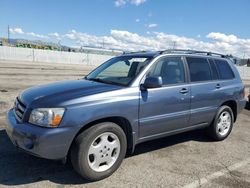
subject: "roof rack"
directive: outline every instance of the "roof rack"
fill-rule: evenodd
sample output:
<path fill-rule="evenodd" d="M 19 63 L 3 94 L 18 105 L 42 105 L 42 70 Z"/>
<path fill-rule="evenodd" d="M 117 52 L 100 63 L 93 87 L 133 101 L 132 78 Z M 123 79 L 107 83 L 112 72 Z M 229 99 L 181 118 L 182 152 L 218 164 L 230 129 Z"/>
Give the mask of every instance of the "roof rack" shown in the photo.
<path fill-rule="evenodd" d="M 219 56 L 223 58 L 227 58 L 231 56 L 227 55 L 226 55 L 218 53 L 211 52 L 205 51 L 191 50 L 187 49 L 189 50 L 181 49 L 169 49 L 167 50 L 159 51 L 160 54 L 176 53 L 192 54 L 202 54 L 210 56 Z"/>
<path fill-rule="evenodd" d="M 141 53 L 150 52 L 148 51 L 143 50 L 141 51 L 123 51 L 123 54 L 130 54 L 137 53 Z"/>

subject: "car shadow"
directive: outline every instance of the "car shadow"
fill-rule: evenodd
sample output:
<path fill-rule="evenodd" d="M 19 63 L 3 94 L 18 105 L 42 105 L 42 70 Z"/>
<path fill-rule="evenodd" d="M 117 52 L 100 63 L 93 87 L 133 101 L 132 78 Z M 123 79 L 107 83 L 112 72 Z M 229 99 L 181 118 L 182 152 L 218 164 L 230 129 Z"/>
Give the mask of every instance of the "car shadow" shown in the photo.
<path fill-rule="evenodd" d="M 3 185 L 11 186 L 28 184 L 46 180 L 54 183 L 67 185 L 68 184 L 87 184 L 91 182 L 85 180 L 73 170 L 72 166 L 68 164 L 64 165 L 57 161 L 42 159 L 28 154 L 18 149 L 12 144 L 7 135 L 5 130 L 0 130 L 0 165 L 2 169 L 0 171 L 0 186 Z M 201 129 L 197 131 L 194 131 L 151 141 L 140 144 L 136 147 L 134 154 L 127 156 L 128 161 L 130 157 L 131 157 L 164 148 L 170 146 L 188 141 L 193 140 L 201 142 L 208 142 L 212 141 L 205 136 L 204 135 Z"/>
<path fill-rule="evenodd" d="M 133 155 L 128 156 L 128 157 L 132 157 L 136 155 L 139 155 L 145 153 L 150 152 L 164 148 L 168 147 L 185 142 L 189 141 L 208 142 L 213 142 L 213 140 L 208 137 L 205 133 L 204 129 L 199 129 L 201 130 L 196 130 L 183 133 L 162 138 L 150 141 L 144 142 L 140 144 L 137 145 Z"/>
<path fill-rule="evenodd" d="M 0 130 L 0 164 L 1 168 L 0 173 L 0 188 L 2 184 L 3 185 L 11 186 L 12 185 L 22 185 L 41 181 L 46 180 L 56 183 L 61 184 L 85 184 L 89 182 L 80 177 L 72 168 L 71 165 L 64 165 L 58 161 L 48 160 L 36 157 L 28 154 L 18 149 L 13 145 L 9 139 L 5 130 Z"/>

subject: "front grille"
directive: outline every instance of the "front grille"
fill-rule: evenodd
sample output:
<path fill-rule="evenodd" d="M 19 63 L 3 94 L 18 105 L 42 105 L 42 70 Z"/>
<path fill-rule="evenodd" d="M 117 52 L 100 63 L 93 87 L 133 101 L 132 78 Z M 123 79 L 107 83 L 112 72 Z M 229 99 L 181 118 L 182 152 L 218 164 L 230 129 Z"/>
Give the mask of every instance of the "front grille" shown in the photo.
<path fill-rule="evenodd" d="M 26 108 L 26 107 L 17 97 L 14 104 L 14 111 L 16 119 L 20 122 L 23 120 L 24 115 Z"/>

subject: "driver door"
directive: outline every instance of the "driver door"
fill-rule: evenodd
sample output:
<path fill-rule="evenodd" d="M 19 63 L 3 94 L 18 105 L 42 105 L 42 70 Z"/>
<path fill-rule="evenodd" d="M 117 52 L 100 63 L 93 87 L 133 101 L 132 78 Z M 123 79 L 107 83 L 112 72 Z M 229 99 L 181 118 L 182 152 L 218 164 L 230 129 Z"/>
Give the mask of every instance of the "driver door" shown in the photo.
<path fill-rule="evenodd" d="M 139 138 L 144 139 L 151 138 L 166 134 L 167 133 L 187 128 L 189 124 L 190 112 L 190 87 L 187 81 L 185 71 L 185 67 L 181 57 L 165 57 L 158 60 L 151 68 L 147 75 L 148 76 L 162 76 L 163 86 L 159 88 L 153 88 L 141 91 L 140 101 L 139 116 Z"/>

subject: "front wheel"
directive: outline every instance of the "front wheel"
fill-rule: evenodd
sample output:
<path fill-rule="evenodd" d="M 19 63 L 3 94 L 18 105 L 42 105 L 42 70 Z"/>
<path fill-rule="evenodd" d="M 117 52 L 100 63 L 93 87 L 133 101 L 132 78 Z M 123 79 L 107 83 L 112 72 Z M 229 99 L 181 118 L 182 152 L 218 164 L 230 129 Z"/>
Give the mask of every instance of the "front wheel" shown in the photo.
<path fill-rule="evenodd" d="M 234 118 L 232 110 L 229 106 L 224 105 L 219 108 L 213 122 L 209 128 L 208 127 L 209 134 L 214 140 L 219 141 L 223 140 L 228 137 L 228 136 L 231 132 L 233 126 Z"/>
<path fill-rule="evenodd" d="M 127 144 L 126 136 L 122 128 L 116 124 L 109 122 L 97 124 L 91 127 L 79 134 L 74 143 L 71 150 L 71 161 L 74 168 L 78 173 L 86 179 L 93 181 L 100 180 L 109 176 L 115 171 L 117 170 L 126 154 Z"/>

